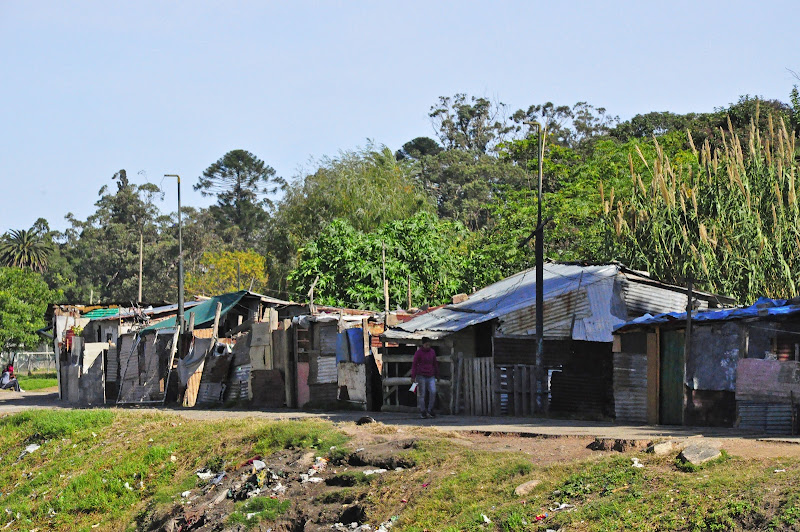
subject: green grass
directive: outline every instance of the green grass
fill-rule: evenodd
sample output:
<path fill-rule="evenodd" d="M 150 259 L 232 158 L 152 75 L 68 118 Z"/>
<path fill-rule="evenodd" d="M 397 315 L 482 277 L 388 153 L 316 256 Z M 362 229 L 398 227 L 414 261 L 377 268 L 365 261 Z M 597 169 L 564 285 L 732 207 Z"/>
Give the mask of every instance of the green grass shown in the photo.
<path fill-rule="evenodd" d="M 291 502 L 287 500 L 282 501 L 265 497 L 254 497 L 246 501 L 236 503 L 234 512 L 229 517 L 229 524 L 240 524 L 248 527 L 253 526 L 262 520 L 271 521 L 276 519 L 287 512 L 291 505 Z"/>
<path fill-rule="evenodd" d="M 14 467 L 0 468 L 0 508 L 9 510 L 0 513 L 0 529 L 13 520 L 8 529 L 73 530 L 118 529 L 121 523 L 133 523 L 155 507 L 176 502 L 181 492 L 199 485 L 194 470 L 208 465 L 234 467 L 255 455 L 286 448 L 310 448 L 332 442 L 341 445 L 348 440 L 331 423 L 286 421 L 274 422 L 235 419 L 210 422 L 192 421 L 166 414 L 145 414 L 107 410 L 36 410 L 0 418 L 0 456 Z M 244 513 L 257 513 L 264 519 L 270 518 L 270 507 L 251 509 Z M 26 446 L 37 442 L 41 447 L 32 453 L 21 456 Z"/>
<path fill-rule="evenodd" d="M 56 372 L 49 372 L 47 373 L 35 373 L 30 376 L 19 374 L 17 377 L 21 388 L 26 391 L 33 391 L 58 386 Z"/>

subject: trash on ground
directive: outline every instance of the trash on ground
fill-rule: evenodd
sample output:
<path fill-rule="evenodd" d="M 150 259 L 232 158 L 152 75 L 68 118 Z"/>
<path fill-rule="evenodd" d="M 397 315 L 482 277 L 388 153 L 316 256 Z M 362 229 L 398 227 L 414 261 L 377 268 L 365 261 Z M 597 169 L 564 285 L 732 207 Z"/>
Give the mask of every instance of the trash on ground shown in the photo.
<path fill-rule="evenodd" d="M 574 508 L 574 505 L 573 505 L 566 503 L 562 503 L 558 505 L 559 506 L 549 508 L 550 512 L 555 512 Z"/>
<path fill-rule="evenodd" d="M 491 524 L 492 522 L 489 517 L 484 514 L 481 514 L 481 516 L 486 524 Z"/>
<path fill-rule="evenodd" d="M 645 465 L 641 463 L 637 457 L 633 457 L 632 460 L 632 467 L 639 468 L 643 468 L 644 466 Z"/>
<path fill-rule="evenodd" d="M 364 476 L 369 476 L 375 474 L 380 474 L 385 473 L 389 470 L 386 469 L 381 468 L 377 469 L 367 470 L 363 471 Z"/>
<path fill-rule="evenodd" d="M 776 469 L 775 468 L 774 473 L 781 473 L 786 472 L 786 469 Z"/>
<path fill-rule="evenodd" d="M 196 471 L 196 473 L 197 477 L 201 480 L 207 481 L 210 480 L 215 477 L 214 473 L 207 469 L 203 469 Z"/>
<path fill-rule="evenodd" d="M 192 491 L 188 490 L 181 493 L 181 497 L 186 498 L 187 498 L 190 496 L 191 492 Z"/>
<path fill-rule="evenodd" d="M 259 471 L 267 467 L 265 462 L 262 461 L 262 460 L 256 459 L 252 461 L 252 465 L 255 471 Z"/>

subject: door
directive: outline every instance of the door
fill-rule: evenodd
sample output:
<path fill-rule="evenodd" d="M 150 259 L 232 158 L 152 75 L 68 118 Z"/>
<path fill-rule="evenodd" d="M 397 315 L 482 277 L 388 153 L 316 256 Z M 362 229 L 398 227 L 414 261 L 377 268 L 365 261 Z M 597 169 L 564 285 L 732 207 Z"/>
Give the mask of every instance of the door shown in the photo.
<path fill-rule="evenodd" d="M 659 415 L 661 424 L 678 425 L 683 423 L 684 367 L 684 330 L 662 331 L 661 338 L 660 371 Z"/>

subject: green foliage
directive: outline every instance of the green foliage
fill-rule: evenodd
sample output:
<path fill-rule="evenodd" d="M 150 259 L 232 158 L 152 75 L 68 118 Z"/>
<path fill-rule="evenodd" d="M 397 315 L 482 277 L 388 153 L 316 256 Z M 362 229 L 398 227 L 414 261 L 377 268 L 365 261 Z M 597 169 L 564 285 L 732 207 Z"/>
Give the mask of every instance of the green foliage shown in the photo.
<path fill-rule="evenodd" d="M 647 270 L 662 280 L 677 282 L 690 275 L 704 280 L 703 287 L 714 292 L 732 295 L 743 302 L 751 302 L 761 296 L 789 298 L 798 294 L 796 280 L 800 272 L 800 213 L 796 194 L 798 175 L 795 140 L 782 122 L 775 123 L 768 119 L 769 127 L 763 131 L 752 125 L 748 134 L 749 142 L 745 144 L 737 137 L 725 137 L 722 149 L 713 150 L 708 142 L 694 152 L 691 160 L 676 163 L 656 144 L 657 155 L 652 159 L 639 155 L 648 165 L 644 172 L 633 171 L 630 178 L 630 192 L 615 203 L 612 197 L 604 202 L 605 220 L 611 229 L 609 242 L 618 259 L 634 268 Z"/>
<path fill-rule="evenodd" d="M 0 429 L 12 431 L 22 441 L 28 442 L 35 441 L 42 442 L 46 440 L 72 437 L 77 433 L 83 431 L 97 430 L 111 424 L 116 416 L 112 411 L 102 410 L 68 411 L 52 410 L 33 410 L 0 418 Z"/>
<path fill-rule="evenodd" d="M 265 257 L 252 250 L 245 251 L 225 251 L 215 252 L 209 251 L 203 254 L 200 260 L 186 275 L 185 285 L 187 293 L 213 295 L 248 289 L 258 292 L 266 288 L 268 279 L 266 271 Z"/>
<path fill-rule="evenodd" d="M 389 222 L 370 233 L 358 231 L 344 220 L 335 220 L 302 250 L 299 267 L 291 273 L 289 279 L 293 291 L 307 293 L 316 277 L 320 276 L 315 287 L 315 301 L 321 304 L 337 306 L 357 306 L 363 308 L 383 308 L 382 255 L 384 243 L 386 247 L 386 275 L 389 282 L 390 306 L 407 306 L 408 279 L 411 280 L 412 304 L 440 304 L 461 289 L 461 266 L 458 249 L 460 237 L 464 232 L 461 225 L 438 221 L 435 216 L 422 212 L 408 219 Z"/>
<path fill-rule="evenodd" d="M 253 526 L 261 521 L 272 521 L 276 519 L 287 512 L 291 505 L 291 501 L 285 500 L 281 501 L 267 497 L 254 497 L 248 500 L 236 503 L 234 512 L 230 515 L 228 523 L 233 525 L 237 524 L 241 524 L 247 527 Z"/>
<path fill-rule="evenodd" d="M 272 215 L 264 244 L 273 286 L 284 288 L 287 274 L 297 266 L 298 250 L 317 236 L 329 224 L 339 218 L 357 230 L 367 232 L 392 220 L 402 220 L 418 212 L 433 211 L 431 201 L 413 178 L 413 164 L 408 161 L 398 161 L 387 147 L 369 144 L 364 148 L 342 152 L 336 157 L 326 157 L 314 162 L 316 169 L 297 178 L 288 185 L 283 198 Z"/>
<path fill-rule="evenodd" d="M 48 304 L 56 301 L 61 296 L 58 292 L 50 290 L 40 275 L 30 270 L 14 267 L 0 267 L 0 349 L 4 351 L 26 348 L 35 348 L 41 341 L 36 331 L 45 326 L 44 316 Z"/>
<path fill-rule="evenodd" d="M 269 422 L 261 426 L 248 438 L 254 442 L 253 453 L 267 455 L 278 450 L 287 449 L 301 449 L 312 448 L 326 451 L 333 446 L 340 446 L 347 441 L 347 436 L 337 431 L 331 430 L 330 424 L 318 421 L 299 422 L 295 421 Z"/>
<path fill-rule="evenodd" d="M 35 373 L 31 376 L 19 374 L 18 379 L 21 388 L 27 391 L 34 391 L 57 386 L 57 377 L 55 372 L 50 372 L 46 373 Z"/>
<path fill-rule="evenodd" d="M 239 238 L 244 242 L 251 244 L 256 241 L 256 237 L 261 231 L 266 220 L 266 213 L 264 208 L 272 205 L 269 195 L 274 194 L 283 183 L 282 179 L 277 177 L 274 169 L 246 150 L 238 149 L 227 153 L 205 170 L 194 187 L 204 195 L 216 197 L 217 203 L 210 208 L 210 212 L 224 231 L 227 228 L 234 228 Z"/>
<path fill-rule="evenodd" d="M 116 191 L 112 194 L 105 185 L 100 189 L 95 212 L 84 221 L 78 220 L 68 213 L 67 217 L 72 226 L 62 235 L 57 235 L 59 254 L 64 260 L 59 261 L 59 271 L 52 274 L 51 281 L 64 283 L 64 294 L 70 302 L 97 301 L 136 301 L 138 297 L 140 238 L 143 242 L 143 300 L 157 302 L 167 299 L 176 292 L 177 266 L 177 228 L 168 217 L 161 216 L 155 203 L 163 194 L 158 187 L 149 183 L 137 185 L 130 182 L 125 170 L 120 170 L 112 178 L 116 183 Z"/>
<path fill-rule="evenodd" d="M 27 268 L 36 271 L 42 272 L 47 269 L 49 256 L 52 250 L 50 245 L 36 229 L 26 230 L 11 230 L 0 238 L 0 263 L 6 266 L 13 267 Z"/>

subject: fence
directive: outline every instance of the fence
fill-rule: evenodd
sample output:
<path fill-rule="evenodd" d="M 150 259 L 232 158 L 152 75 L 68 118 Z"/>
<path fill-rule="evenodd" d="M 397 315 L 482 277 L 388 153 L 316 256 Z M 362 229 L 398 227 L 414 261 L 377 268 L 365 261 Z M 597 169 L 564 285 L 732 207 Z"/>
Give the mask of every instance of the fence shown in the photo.
<path fill-rule="evenodd" d="M 13 362 L 15 373 L 23 374 L 23 372 L 44 371 L 48 370 L 52 371 L 56 371 L 56 355 L 52 352 L 41 351 L 37 352 L 3 353 L 0 357 L 0 361 L 3 367 L 7 364 Z"/>

